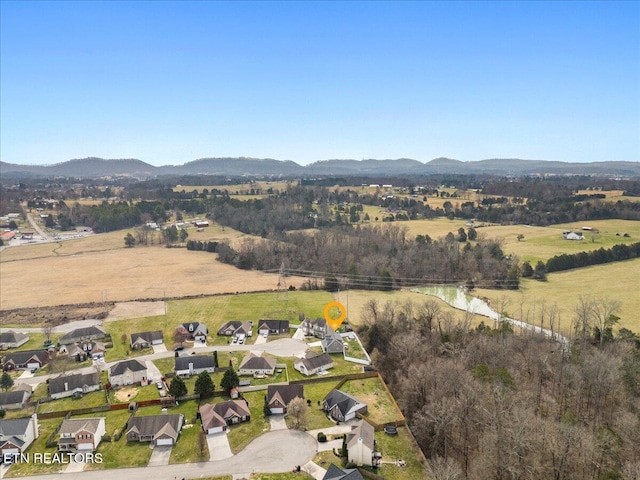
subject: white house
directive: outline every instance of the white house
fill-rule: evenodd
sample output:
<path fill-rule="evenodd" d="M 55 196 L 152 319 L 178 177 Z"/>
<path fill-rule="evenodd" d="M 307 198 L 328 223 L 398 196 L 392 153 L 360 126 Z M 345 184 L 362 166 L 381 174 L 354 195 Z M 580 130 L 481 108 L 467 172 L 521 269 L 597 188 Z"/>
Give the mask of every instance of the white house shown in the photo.
<path fill-rule="evenodd" d="M 303 374 L 308 376 L 325 371 L 333 367 L 334 363 L 331 357 L 326 353 L 320 354 L 312 351 L 308 351 L 305 356 L 294 361 L 294 368 Z"/>
<path fill-rule="evenodd" d="M 375 444 L 374 435 L 375 431 L 373 426 L 365 421 L 361 420 L 358 425 L 353 426 L 351 432 L 347 434 L 346 442 L 347 440 L 348 461 L 358 466 L 372 466 L 374 461 Z"/>
<path fill-rule="evenodd" d="M 215 357 L 212 355 L 188 355 L 175 358 L 175 375 L 182 377 L 188 377 L 193 375 L 197 375 L 203 372 L 214 373 L 216 366 Z"/>
<path fill-rule="evenodd" d="M 242 361 L 239 367 L 238 375 L 252 375 L 256 376 L 265 375 L 273 375 L 275 371 L 276 360 L 273 358 L 262 357 L 249 353 Z"/>
<path fill-rule="evenodd" d="M 0 461 L 4 458 L 8 458 L 12 455 L 21 454 L 28 448 L 39 435 L 39 431 L 37 415 L 35 413 L 30 417 L 12 419 L 0 419 Z"/>
<path fill-rule="evenodd" d="M 100 390 L 100 374 L 96 372 L 86 374 L 76 373 L 65 375 L 61 375 L 55 378 L 51 378 L 48 383 L 49 396 L 56 399 L 72 396 L 83 395 L 90 392 Z"/>

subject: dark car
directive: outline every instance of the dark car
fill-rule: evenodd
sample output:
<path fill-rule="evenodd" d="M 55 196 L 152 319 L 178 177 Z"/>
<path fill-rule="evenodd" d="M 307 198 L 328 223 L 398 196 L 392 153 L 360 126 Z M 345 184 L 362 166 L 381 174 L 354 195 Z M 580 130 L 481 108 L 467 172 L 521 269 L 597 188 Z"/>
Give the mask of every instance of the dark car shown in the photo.
<path fill-rule="evenodd" d="M 179 347 L 175 347 L 174 350 L 174 351 L 178 352 L 176 351 L 180 351 L 184 350 L 184 346 L 177 346 Z"/>

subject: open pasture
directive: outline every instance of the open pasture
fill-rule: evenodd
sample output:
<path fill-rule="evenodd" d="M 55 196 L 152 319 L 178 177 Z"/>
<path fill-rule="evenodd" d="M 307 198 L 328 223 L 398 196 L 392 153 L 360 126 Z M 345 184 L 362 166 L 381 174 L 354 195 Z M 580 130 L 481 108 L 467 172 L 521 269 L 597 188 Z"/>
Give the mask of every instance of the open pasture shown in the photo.
<path fill-rule="evenodd" d="M 620 318 L 619 324 L 613 329 L 626 328 L 640 334 L 640 297 L 637 293 L 640 288 L 640 258 L 625 261 L 548 274 L 548 280 L 544 282 L 523 278 L 518 291 L 479 289 L 475 290 L 473 295 L 486 297 L 490 299 L 494 308 L 502 304 L 504 299 L 508 302 L 504 310 L 511 317 L 540 325 L 540 316 L 543 306 L 547 309 L 557 304 L 561 330 L 567 334 L 571 328 L 571 322 L 574 316 L 573 309 L 581 295 L 596 298 L 605 298 L 621 301 L 621 310 L 617 314 Z M 544 325 L 545 328 L 549 328 L 547 315 Z"/>
<path fill-rule="evenodd" d="M 100 251 L 81 251 L 63 256 L 50 256 L 32 260 L 3 261 L 0 265 L 0 309 L 5 309 L 91 302 L 118 301 L 222 293 L 277 289 L 278 274 L 267 274 L 255 271 L 244 271 L 216 261 L 216 254 L 188 251 L 182 248 L 141 247 L 127 248 L 123 247 Z M 298 285 L 299 280 L 290 277 L 287 284 Z"/>

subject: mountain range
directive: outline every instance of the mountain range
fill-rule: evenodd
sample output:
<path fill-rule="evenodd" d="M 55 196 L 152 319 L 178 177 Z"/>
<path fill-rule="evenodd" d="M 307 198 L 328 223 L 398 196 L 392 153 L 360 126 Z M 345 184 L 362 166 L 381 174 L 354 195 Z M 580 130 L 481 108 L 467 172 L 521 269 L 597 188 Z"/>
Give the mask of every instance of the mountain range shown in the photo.
<path fill-rule="evenodd" d="M 464 162 L 447 158 L 438 158 L 425 163 L 416 160 L 403 158 L 378 160 L 374 159 L 359 160 L 343 159 L 321 160 L 304 166 L 289 160 L 262 159 L 241 157 L 237 158 L 204 158 L 177 165 L 155 166 L 137 159 L 104 159 L 92 157 L 81 159 L 75 159 L 51 165 L 23 165 L 0 162 L 0 175 L 7 177 L 18 177 L 25 176 L 95 178 L 102 177 L 128 176 L 138 178 L 151 178 L 166 175 L 274 176 L 369 176 L 373 177 L 396 176 L 415 176 L 435 174 L 484 174 L 517 176 L 530 175 L 601 175 L 631 177 L 640 177 L 640 164 L 636 162 L 615 161 L 584 163 L 576 163 L 556 161 L 509 159 L 491 159 Z"/>

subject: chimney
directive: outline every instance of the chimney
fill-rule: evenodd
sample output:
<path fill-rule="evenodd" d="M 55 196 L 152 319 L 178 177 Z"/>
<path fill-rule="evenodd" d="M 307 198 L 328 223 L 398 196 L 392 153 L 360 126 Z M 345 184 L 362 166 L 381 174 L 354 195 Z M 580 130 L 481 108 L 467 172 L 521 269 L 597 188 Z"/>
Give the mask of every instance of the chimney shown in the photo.
<path fill-rule="evenodd" d="M 68 386 L 68 382 L 64 382 L 64 391 L 68 391 L 69 390 Z"/>
<path fill-rule="evenodd" d="M 38 422 L 37 413 L 33 413 L 31 417 L 33 421 L 33 427 L 34 439 L 38 438 L 39 434 L 39 427 Z"/>

